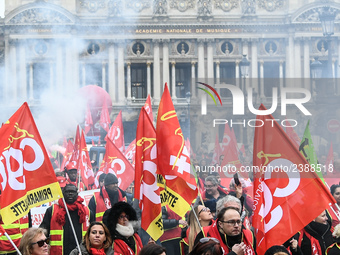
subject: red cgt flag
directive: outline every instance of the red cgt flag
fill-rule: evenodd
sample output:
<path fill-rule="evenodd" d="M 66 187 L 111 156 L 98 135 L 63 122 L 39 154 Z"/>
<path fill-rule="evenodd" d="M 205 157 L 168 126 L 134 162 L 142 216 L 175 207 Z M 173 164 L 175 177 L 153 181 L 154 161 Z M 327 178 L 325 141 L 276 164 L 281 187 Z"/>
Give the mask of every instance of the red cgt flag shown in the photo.
<path fill-rule="evenodd" d="M 101 125 L 103 129 L 107 132 L 109 131 L 109 126 L 111 122 L 108 109 L 107 104 L 105 99 L 102 107 L 102 109 L 100 119 L 100 127 Z"/>
<path fill-rule="evenodd" d="M 141 227 L 155 240 L 157 240 L 163 235 L 163 226 L 160 195 L 160 190 L 157 184 L 157 157 L 156 136 L 156 132 L 151 121 L 148 116 L 145 108 L 142 107 L 139 117 L 137 128 L 136 143 L 136 155 L 135 178 L 135 192 L 134 197 L 139 200 L 139 205 L 142 211 Z"/>
<path fill-rule="evenodd" d="M 86 134 L 90 131 L 92 126 L 93 126 L 93 122 L 90 109 L 89 105 L 87 105 L 86 113 L 85 118 L 85 134 Z"/>
<path fill-rule="evenodd" d="M 113 143 L 111 140 L 108 140 L 106 144 L 106 151 L 104 157 L 104 159 L 102 163 L 99 171 L 108 174 L 106 173 L 111 173 L 117 176 L 119 188 L 125 191 L 133 181 L 134 179 L 134 169 L 131 164 L 122 153 Z"/>
<path fill-rule="evenodd" d="M 63 161 L 61 165 L 60 171 L 64 171 L 65 166 L 68 164 L 71 158 L 73 150 L 74 150 L 74 146 L 72 142 L 69 140 L 68 140 L 65 152 L 63 156 Z"/>
<path fill-rule="evenodd" d="M 153 115 L 151 101 L 150 95 L 149 94 L 144 105 L 144 108 L 147 113 L 147 114 L 151 121 L 152 124 L 153 122 Z"/>
<path fill-rule="evenodd" d="M 56 200 L 62 197 L 62 193 L 51 163 L 27 103 L 24 103 L 4 125 L 0 128 L 0 185 L 1 189 L 0 204 L 0 211 L 4 224 L 8 225 L 26 215 L 30 209 L 45 203 Z"/>
<path fill-rule="evenodd" d="M 129 161 L 133 167 L 134 169 L 135 167 L 135 161 L 136 145 L 136 139 L 134 139 L 129 145 L 124 153 L 124 155 Z"/>
<path fill-rule="evenodd" d="M 124 133 L 122 117 L 122 111 L 120 111 L 114 122 L 111 127 L 106 137 L 105 138 L 106 142 L 108 139 L 110 140 L 114 143 L 117 148 L 123 152 L 125 151 Z"/>
<path fill-rule="evenodd" d="M 264 116 L 257 116 L 257 123 L 263 124 L 263 126 L 255 128 L 253 165 L 259 170 L 254 173 L 255 178 L 254 185 L 254 204 L 253 225 L 256 230 L 257 246 L 258 255 L 263 255 L 266 250 L 273 245 L 281 245 L 315 218 L 324 210 L 329 207 L 329 203 L 334 203 L 334 199 L 328 190 L 315 173 L 310 171 L 311 167 L 283 130 L 270 114 Z M 265 106 L 261 105 L 259 110 L 265 110 Z"/>
<path fill-rule="evenodd" d="M 91 186 L 94 182 L 94 175 L 87 147 L 85 139 L 85 135 L 83 131 L 80 143 L 80 149 L 78 161 L 78 170 L 80 173 L 81 180 L 84 184 L 89 191 L 91 187 Z"/>
<path fill-rule="evenodd" d="M 157 148 L 158 170 L 164 178 L 166 182 L 167 202 L 171 210 L 172 210 L 181 217 L 189 210 L 192 202 L 198 195 L 198 191 L 195 179 L 190 172 L 190 159 L 188 150 L 185 146 L 185 142 L 179 123 L 171 98 L 167 85 L 165 83 L 164 91 L 158 108 L 157 125 L 156 133 L 157 143 Z"/>

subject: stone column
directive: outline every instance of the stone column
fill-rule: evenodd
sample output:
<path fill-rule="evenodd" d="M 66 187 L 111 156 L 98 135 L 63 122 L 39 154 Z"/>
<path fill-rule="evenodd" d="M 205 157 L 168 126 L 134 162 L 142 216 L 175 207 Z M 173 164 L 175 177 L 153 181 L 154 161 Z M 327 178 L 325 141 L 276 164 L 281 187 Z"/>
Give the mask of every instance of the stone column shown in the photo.
<path fill-rule="evenodd" d="M 191 82 L 192 80 L 191 86 L 191 90 L 192 98 L 196 98 L 197 97 L 196 90 L 196 76 L 195 78 L 196 70 L 196 66 L 195 68 L 196 63 L 195 61 L 191 61 Z"/>
<path fill-rule="evenodd" d="M 108 90 L 106 82 L 106 64 L 104 61 L 102 64 L 102 84 L 103 90 L 104 88 L 107 92 Z"/>
<path fill-rule="evenodd" d="M 241 88 L 240 79 L 240 74 L 239 76 L 240 72 L 240 68 L 239 66 L 240 60 L 236 60 L 235 63 L 235 70 L 236 86 L 240 88 Z"/>
<path fill-rule="evenodd" d="M 310 39 L 309 38 L 305 38 L 305 39 L 303 42 L 304 56 L 304 70 L 303 75 L 305 83 L 304 85 L 306 89 L 310 90 L 311 86 L 310 82 L 308 82 L 310 79 L 310 50 L 309 43 Z"/>
<path fill-rule="evenodd" d="M 74 40 L 73 38 L 72 57 L 72 84 L 74 89 L 77 90 L 80 88 L 79 75 L 79 49 L 79 43 L 77 38 L 75 38 Z"/>
<path fill-rule="evenodd" d="M 154 38 L 153 43 L 154 49 L 153 54 L 154 52 L 153 71 L 153 76 L 154 94 L 154 98 L 157 103 L 160 101 L 161 91 L 162 93 L 163 89 L 164 84 L 161 84 L 160 75 L 160 53 L 159 44 L 160 40 L 159 39 L 155 40 Z"/>
<path fill-rule="evenodd" d="M 3 95 L 2 97 L 4 101 L 4 103 L 8 103 L 10 98 L 9 93 L 9 85 L 11 80 L 10 69 L 10 41 L 8 37 L 8 35 L 6 35 L 5 38 L 5 50 L 4 54 L 5 74 L 5 79 L 3 91 Z"/>
<path fill-rule="evenodd" d="M 171 89 L 172 98 L 173 100 L 177 98 L 176 95 L 176 67 L 175 69 L 176 62 L 174 61 L 171 62 L 172 70 L 171 74 L 172 76 L 172 91 Z"/>
<path fill-rule="evenodd" d="M 127 84 L 127 98 L 128 102 L 131 102 L 131 62 L 128 61 L 126 64 L 127 66 L 127 82 L 126 80 Z"/>
<path fill-rule="evenodd" d="M 251 44 L 251 78 L 258 78 L 258 54 L 257 47 L 258 39 L 252 39 Z M 256 91 L 258 91 L 257 88 Z"/>
<path fill-rule="evenodd" d="M 57 91 L 61 94 L 63 94 L 64 88 L 63 90 L 64 84 L 64 77 L 63 60 L 63 56 L 65 56 L 65 55 L 62 48 L 62 42 L 60 41 L 57 42 L 56 51 L 56 74 L 57 72 L 56 79 L 56 87 Z"/>
<path fill-rule="evenodd" d="M 56 92 L 56 89 L 54 83 L 54 78 L 55 80 L 54 75 L 55 77 L 54 70 L 54 63 L 52 61 L 49 63 L 50 71 L 50 87 L 53 92 Z"/>
<path fill-rule="evenodd" d="M 294 53 L 295 73 L 294 78 L 302 78 L 301 63 L 301 53 L 300 42 L 300 38 L 298 38 L 295 40 L 294 47 Z"/>
<path fill-rule="evenodd" d="M 213 44 L 214 40 L 213 39 L 209 39 L 207 45 L 207 77 L 210 81 L 210 78 L 214 83 L 214 71 L 213 54 Z M 214 86 L 214 84 L 211 85 Z"/>
<path fill-rule="evenodd" d="M 205 74 L 204 53 L 204 39 L 199 39 L 197 40 L 198 44 L 198 78 L 201 82 L 202 81 L 205 79 Z"/>
<path fill-rule="evenodd" d="M 27 99 L 27 78 L 26 59 L 26 40 L 23 40 L 20 45 L 19 52 L 19 56 L 20 60 L 19 65 L 19 76 L 18 74 L 19 82 L 19 93 L 20 93 L 19 97 L 20 101 L 26 101 Z"/>
<path fill-rule="evenodd" d="M 16 104 L 17 102 L 18 81 L 17 67 L 17 63 L 16 58 L 17 60 L 17 41 L 15 40 L 11 40 L 10 43 L 9 55 L 10 61 L 10 78 L 8 79 L 10 86 L 9 85 L 10 96 L 9 98 L 10 102 Z"/>
<path fill-rule="evenodd" d="M 259 76 L 260 80 L 260 88 L 261 92 L 260 93 L 260 97 L 263 98 L 265 97 L 264 88 L 264 66 L 263 68 L 264 61 L 262 60 L 260 60 L 260 78 Z"/>
<path fill-rule="evenodd" d="M 219 86 L 220 82 L 220 61 L 218 60 L 215 62 L 216 66 L 216 78 L 215 76 L 216 80 L 216 84 L 218 84 Z M 220 93 L 220 88 L 216 88 L 217 92 Z"/>
<path fill-rule="evenodd" d="M 120 104 L 124 104 L 125 102 L 125 75 L 124 51 L 125 46 L 124 42 L 120 42 L 118 46 L 118 95 L 118 103 Z"/>
<path fill-rule="evenodd" d="M 163 42 L 163 81 L 162 85 L 164 86 L 164 85 L 166 81 L 169 85 L 170 80 L 169 71 L 169 39 L 164 39 L 162 40 Z"/>
<path fill-rule="evenodd" d="M 33 89 L 33 64 L 32 61 L 29 65 L 29 100 L 32 101 L 34 100 Z"/>
<path fill-rule="evenodd" d="M 116 87 L 116 79 L 115 52 L 115 47 L 114 43 L 110 42 L 109 44 L 108 53 L 109 53 L 108 60 L 108 80 L 109 94 L 111 98 L 113 103 L 115 103 L 117 102 L 117 98 L 116 96 L 117 92 Z"/>
<path fill-rule="evenodd" d="M 288 40 L 287 48 L 287 52 L 286 57 L 287 57 L 286 64 L 287 62 L 286 70 L 287 78 L 294 78 L 294 73 L 295 68 L 294 59 L 294 39 L 292 34 L 290 34 Z"/>
<path fill-rule="evenodd" d="M 151 62 L 149 61 L 145 64 L 147 64 L 147 94 L 151 96 Z"/>
<path fill-rule="evenodd" d="M 280 60 L 279 63 L 279 72 L 280 88 L 280 92 L 279 92 L 281 96 L 281 92 L 284 84 L 283 83 L 284 76 L 283 71 L 283 65 L 284 61 L 282 60 Z"/>

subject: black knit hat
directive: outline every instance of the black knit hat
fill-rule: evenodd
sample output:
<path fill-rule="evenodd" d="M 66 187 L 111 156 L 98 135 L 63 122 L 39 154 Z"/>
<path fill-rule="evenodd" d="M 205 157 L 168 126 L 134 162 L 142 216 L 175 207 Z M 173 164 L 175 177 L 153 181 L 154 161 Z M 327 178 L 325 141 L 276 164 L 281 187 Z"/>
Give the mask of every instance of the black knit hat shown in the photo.
<path fill-rule="evenodd" d="M 105 177 L 104 181 L 104 185 L 106 186 L 112 184 L 117 184 L 118 182 L 118 181 L 117 177 L 113 174 L 112 173 L 108 173 Z"/>

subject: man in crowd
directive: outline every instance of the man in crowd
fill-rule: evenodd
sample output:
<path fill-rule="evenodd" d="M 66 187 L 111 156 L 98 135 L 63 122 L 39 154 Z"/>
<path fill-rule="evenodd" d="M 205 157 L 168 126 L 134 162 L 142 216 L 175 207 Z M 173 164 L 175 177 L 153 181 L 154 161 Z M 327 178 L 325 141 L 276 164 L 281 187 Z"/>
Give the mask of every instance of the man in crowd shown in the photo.
<path fill-rule="evenodd" d="M 241 255 L 247 254 L 248 255 L 256 255 L 256 242 L 253 233 L 249 230 L 243 227 L 239 211 L 232 207 L 226 207 L 221 210 L 218 214 L 216 221 L 206 230 L 205 236 L 209 237 L 213 237 L 219 240 L 220 243 L 226 254 Z M 195 244 L 203 237 L 203 233 L 201 231 L 196 237 Z"/>
<path fill-rule="evenodd" d="M 118 185 L 118 181 L 117 177 L 113 174 L 112 173 L 108 173 L 105 177 L 104 182 L 104 186 L 100 188 L 100 192 L 95 192 L 93 196 L 90 200 L 88 205 L 90 210 L 95 213 L 96 222 L 97 221 L 102 221 L 103 216 L 105 211 L 110 208 L 116 203 L 120 201 L 127 201 L 126 198 L 126 193 L 119 188 Z"/>
<path fill-rule="evenodd" d="M 70 222 L 66 212 L 65 205 L 62 199 L 59 199 L 57 204 L 53 205 L 47 209 L 40 227 L 45 228 L 47 231 L 51 241 L 50 243 L 51 247 L 50 254 L 68 255 L 77 246 Z M 87 207 L 82 204 L 83 200 L 78 194 L 77 187 L 72 184 L 67 184 L 63 190 L 64 199 L 77 237 L 78 243 L 80 243 L 91 221 L 94 221 L 94 215 Z"/>
<path fill-rule="evenodd" d="M 83 182 L 79 182 L 79 186 L 78 184 L 78 180 L 77 175 L 78 177 L 78 171 L 76 166 L 74 162 L 75 161 L 71 161 L 65 166 L 64 170 L 67 174 L 68 177 L 67 182 L 76 186 L 77 187 L 79 192 L 82 191 L 86 190 L 86 187 Z"/>

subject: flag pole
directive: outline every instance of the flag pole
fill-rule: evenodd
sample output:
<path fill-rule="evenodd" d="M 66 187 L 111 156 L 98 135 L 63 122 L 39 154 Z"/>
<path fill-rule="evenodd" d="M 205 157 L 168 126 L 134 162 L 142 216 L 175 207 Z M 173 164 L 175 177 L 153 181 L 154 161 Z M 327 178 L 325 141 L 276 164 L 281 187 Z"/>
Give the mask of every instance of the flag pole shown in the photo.
<path fill-rule="evenodd" d="M 66 212 L 68 216 L 72 231 L 74 235 L 77 246 L 79 253 L 79 255 L 82 255 L 78 240 L 76 234 L 72 221 L 71 217 L 70 216 L 69 211 L 67 207 L 67 205 L 64 199 L 64 197 L 62 197 L 63 203 L 64 203 Z"/>
<path fill-rule="evenodd" d="M 17 251 L 18 255 L 22 255 L 22 254 L 18 248 L 14 243 L 10 237 L 7 233 L 8 232 L 4 232 L 5 235 L 15 249 Z"/>
<path fill-rule="evenodd" d="M 194 215 L 200 229 L 201 229 L 201 233 L 202 231 L 204 238 L 205 236 L 205 234 L 202 227 L 200 223 L 197 215 L 195 211 L 193 206 L 192 205 L 191 203 L 191 207 Z"/>

